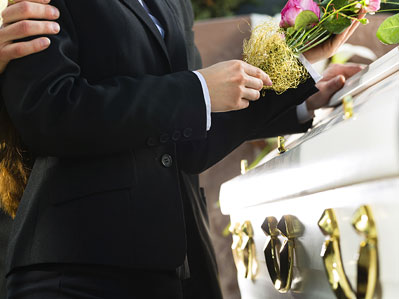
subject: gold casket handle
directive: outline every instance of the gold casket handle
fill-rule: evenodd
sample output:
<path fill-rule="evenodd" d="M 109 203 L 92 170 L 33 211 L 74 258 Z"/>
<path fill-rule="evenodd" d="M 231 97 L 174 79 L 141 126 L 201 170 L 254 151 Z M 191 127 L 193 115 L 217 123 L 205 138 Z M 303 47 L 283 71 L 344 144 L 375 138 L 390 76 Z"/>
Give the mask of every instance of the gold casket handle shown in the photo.
<path fill-rule="evenodd" d="M 277 139 L 277 147 L 280 154 L 282 154 L 286 152 L 287 150 L 285 146 L 285 138 L 282 136 L 278 136 Z"/>
<path fill-rule="evenodd" d="M 353 114 L 353 97 L 350 95 L 348 95 L 344 97 L 342 101 L 343 103 L 344 115 L 344 119 L 348 119 L 352 118 Z"/>
<path fill-rule="evenodd" d="M 256 249 L 254 239 L 254 235 L 253 228 L 250 221 L 245 221 L 241 228 L 242 232 L 242 239 L 241 250 L 243 253 L 244 263 L 246 266 L 246 272 L 244 278 L 255 279 L 258 273 L 258 262 L 256 256 Z"/>
<path fill-rule="evenodd" d="M 323 259 L 325 268 L 330 285 L 335 294 L 338 299 L 370 299 L 374 298 L 378 282 L 378 260 L 377 233 L 375 224 L 371 209 L 367 206 L 361 206 L 354 215 L 352 223 L 357 232 L 363 235 L 366 238 L 360 244 L 357 272 L 357 291 L 355 293 L 348 279 L 343 266 L 340 242 L 340 234 L 336 215 L 333 209 L 326 209 L 323 214 L 318 223 L 321 230 L 327 237 L 323 245 L 321 255 Z"/>
<path fill-rule="evenodd" d="M 325 268 L 329 283 L 337 298 L 341 299 L 348 298 L 354 299 L 356 298 L 343 267 L 340 243 L 340 236 L 338 224 L 335 212 L 333 209 L 326 209 L 323 213 L 318 223 L 318 225 L 323 234 L 327 236 L 323 246 L 321 255 L 323 259 Z"/>
<path fill-rule="evenodd" d="M 238 273 L 239 276 L 250 279 L 255 279 L 258 273 L 258 262 L 256 258 L 256 248 L 255 246 L 253 228 L 250 221 L 245 221 L 241 226 L 239 222 L 235 224 L 230 227 L 230 231 L 232 235 L 233 240 L 232 247 L 233 256 Z"/>
<path fill-rule="evenodd" d="M 266 235 L 270 237 L 270 239 L 265 248 L 264 252 L 266 263 L 270 277 L 275 288 L 277 290 L 281 293 L 286 293 L 290 290 L 293 276 L 294 255 L 295 245 L 295 238 L 299 237 L 303 232 L 303 228 L 302 226 L 296 217 L 289 215 L 285 215 L 277 224 L 277 219 L 274 217 L 267 217 L 262 226 L 262 228 Z M 278 236 L 284 237 L 284 242 L 282 246 Z"/>
<path fill-rule="evenodd" d="M 377 288 L 379 274 L 378 257 L 378 244 L 376 227 L 373 215 L 369 206 L 361 206 L 355 213 L 351 223 L 358 233 L 364 236 L 364 240 L 360 244 L 357 272 L 357 298 L 373 299 Z"/>

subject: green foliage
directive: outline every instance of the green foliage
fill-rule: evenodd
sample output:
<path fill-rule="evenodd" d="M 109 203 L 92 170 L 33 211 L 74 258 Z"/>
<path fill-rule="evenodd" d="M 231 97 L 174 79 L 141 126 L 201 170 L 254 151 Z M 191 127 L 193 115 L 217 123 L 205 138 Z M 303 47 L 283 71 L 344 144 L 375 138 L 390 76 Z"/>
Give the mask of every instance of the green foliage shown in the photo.
<path fill-rule="evenodd" d="M 242 4 L 249 3 L 253 3 L 258 2 L 255 0 L 192 0 L 192 3 L 196 19 L 205 19 L 219 17 L 229 16 L 233 15 L 235 10 Z"/>
<path fill-rule="evenodd" d="M 381 42 L 388 44 L 399 44 L 399 14 L 396 14 L 384 20 L 384 21 L 380 26 L 377 32 L 377 36 Z"/>
<path fill-rule="evenodd" d="M 316 23 L 318 23 L 319 19 L 317 15 L 313 12 L 309 10 L 304 10 L 306 11 L 303 11 L 296 17 L 295 22 L 295 30 L 299 30 L 300 29 L 305 28 L 309 25 Z"/>
<path fill-rule="evenodd" d="M 334 34 L 338 34 L 342 32 L 348 27 L 351 25 L 351 20 L 345 17 L 338 15 L 338 19 L 336 14 L 330 16 L 322 23 L 322 27 L 328 31 L 329 32 Z"/>
<path fill-rule="evenodd" d="M 333 8 L 335 9 L 339 9 L 347 5 L 348 3 L 348 1 L 346 0 L 325 0 L 321 2 L 321 7 L 322 5 L 325 9 L 329 3 L 329 10 Z"/>

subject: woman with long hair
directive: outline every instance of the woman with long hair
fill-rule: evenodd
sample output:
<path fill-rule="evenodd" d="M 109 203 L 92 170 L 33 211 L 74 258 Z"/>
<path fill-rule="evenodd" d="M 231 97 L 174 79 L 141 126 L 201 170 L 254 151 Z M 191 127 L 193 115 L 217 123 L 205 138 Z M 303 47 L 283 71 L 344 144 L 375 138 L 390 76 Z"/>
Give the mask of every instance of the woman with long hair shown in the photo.
<path fill-rule="evenodd" d="M 0 100 L 0 298 L 6 298 L 5 279 L 5 257 L 11 223 L 11 217 L 15 217 L 16 211 L 28 178 L 32 163 L 21 142 L 20 137 L 12 123 L 1 99 Z M 26 42 L 12 42 L 24 38 L 47 34 L 55 34 L 59 32 L 59 27 L 57 23 L 49 22 L 44 20 L 54 20 L 58 18 L 59 14 L 58 9 L 46 3 L 50 1 L 36 1 L 32 0 L 29 2 L 15 1 L 6 8 L 2 13 L 2 21 L 3 25 L 0 31 L 0 74 L 4 71 L 7 65 L 10 60 L 20 58 L 38 52 L 45 50 L 50 44 L 50 40 L 44 37 L 36 38 Z"/>
<path fill-rule="evenodd" d="M 13 43 L 14 40 L 48 34 L 55 34 L 59 32 L 59 26 L 56 22 L 28 20 L 33 19 L 54 20 L 58 18 L 59 14 L 58 9 L 45 3 L 49 3 L 50 1 L 33 0 L 29 1 L 15 0 L 2 13 L 2 18 L 1 22 L 3 25 L 0 31 L 0 74 L 4 71 L 8 63 L 12 59 L 16 59 L 42 51 L 49 47 L 50 43 L 49 39 L 45 37 L 39 37 L 26 42 Z M 2 209 L 12 217 L 15 217 L 16 210 L 26 184 L 31 166 L 31 161 L 21 142 L 20 137 L 10 119 L 2 101 L 1 100 L 0 107 L 0 203 Z"/>

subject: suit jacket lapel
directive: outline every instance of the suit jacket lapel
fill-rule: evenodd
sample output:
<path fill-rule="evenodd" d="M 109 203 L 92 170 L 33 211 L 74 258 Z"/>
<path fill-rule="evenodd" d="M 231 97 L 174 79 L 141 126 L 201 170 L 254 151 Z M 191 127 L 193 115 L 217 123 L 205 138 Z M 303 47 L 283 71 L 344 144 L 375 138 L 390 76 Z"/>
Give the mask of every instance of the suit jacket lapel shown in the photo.
<path fill-rule="evenodd" d="M 146 3 L 155 16 L 158 18 L 165 30 L 165 36 L 164 41 L 165 41 L 172 67 L 172 69 L 174 72 L 187 70 L 188 66 L 187 62 L 187 58 L 186 47 L 184 37 L 184 32 L 181 27 L 181 23 L 176 19 L 178 18 L 177 13 L 172 7 L 172 3 L 166 0 L 147 0 Z"/>
<path fill-rule="evenodd" d="M 144 23 L 154 36 L 158 42 L 165 56 L 169 63 L 169 64 L 171 68 L 171 63 L 166 46 L 166 45 L 158 29 L 148 14 L 139 2 L 138 0 L 119 0 L 123 3 Z"/>

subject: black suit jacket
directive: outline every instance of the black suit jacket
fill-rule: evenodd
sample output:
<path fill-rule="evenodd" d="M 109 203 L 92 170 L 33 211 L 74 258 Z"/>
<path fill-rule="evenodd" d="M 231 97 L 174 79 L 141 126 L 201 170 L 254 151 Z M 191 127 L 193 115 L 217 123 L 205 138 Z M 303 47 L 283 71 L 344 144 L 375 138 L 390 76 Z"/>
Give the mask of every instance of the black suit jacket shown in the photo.
<path fill-rule="evenodd" d="M 7 261 L 8 269 L 39 263 L 63 263 L 98 264 L 141 268 L 174 269 L 183 263 L 186 253 L 186 234 L 182 203 L 190 184 L 198 178 L 186 174 L 195 174 L 213 165 L 245 140 L 277 134 L 278 123 L 289 122 L 293 125 L 286 132 L 306 129 L 310 125 L 298 126 L 293 107 L 315 92 L 314 83 L 311 79 L 297 89 L 278 96 L 270 93 L 244 111 L 213 114 L 211 131 L 205 132 L 205 106 L 200 81 L 189 69 L 197 65 L 192 30 L 192 13 L 189 1 L 161 0 L 147 1 L 167 32 L 164 41 L 159 32 L 137 0 L 98 1 L 94 0 L 55 0 L 51 3 L 61 10 L 61 34 L 51 37 L 52 45 L 47 51 L 11 63 L 2 80 L 2 93 L 8 112 L 27 146 L 37 157 L 12 229 Z"/>
<path fill-rule="evenodd" d="M 0 299 L 5 299 L 6 297 L 5 274 L 5 260 L 6 252 L 10 230 L 12 222 L 11 223 L 11 218 L 2 211 L 0 211 Z"/>

